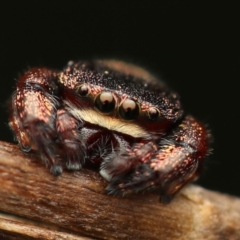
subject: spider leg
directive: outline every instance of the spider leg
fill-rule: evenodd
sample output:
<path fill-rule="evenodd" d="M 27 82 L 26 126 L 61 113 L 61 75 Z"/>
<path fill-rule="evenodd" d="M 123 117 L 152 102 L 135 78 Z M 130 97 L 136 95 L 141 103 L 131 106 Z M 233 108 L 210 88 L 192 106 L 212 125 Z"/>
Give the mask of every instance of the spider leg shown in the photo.
<path fill-rule="evenodd" d="M 186 183 L 196 179 L 200 172 L 202 165 L 202 161 L 207 154 L 210 136 L 201 123 L 197 122 L 194 118 L 188 115 L 185 119 L 158 143 L 158 150 L 153 152 L 151 158 L 146 161 L 141 161 L 126 173 L 121 175 L 117 175 L 112 178 L 108 187 L 107 186 L 107 191 L 111 194 L 123 195 L 134 192 L 146 191 L 153 189 L 158 189 L 160 196 L 160 201 L 165 203 L 170 202 L 172 198 Z M 140 157 L 135 154 L 136 158 L 142 159 L 146 156 L 143 150 L 144 154 Z"/>
<path fill-rule="evenodd" d="M 143 143 L 144 142 L 139 143 L 135 143 L 131 149 L 129 145 L 125 146 L 124 142 L 120 143 L 120 147 L 119 147 L 118 151 L 114 151 L 106 157 L 105 156 L 104 160 L 101 165 L 101 173 L 105 172 L 104 173 L 105 176 L 110 176 L 106 179 L 118 179 L 120 175 L 121 176 L 127 174 L 131 169 L 135 168 L 138 164 L 146 162 L 151 158 L 153 154 L 156 149 L 156 147 L 153 142 Z"/>
<path fill-rule="evenodd" d="M 13 96 L 12 105 L 12 109 L 10 119 L 10 126 L 15 133 L 20 146 L 26 152 L 34 149 L 40 153 L 42 159 L 48 167 L 49 164 L 51 173 L 57 175 L 62 173 L 62 168 L 60 160 L 62 158 L 58 155 L 59 151 L 59 147 L 56 142 L 57 134 L 55 127 L 55 122 L 57 109 L 60 105 L 56 96 L 55 96 L 58 89 L 54 79 L 53 74 L 50 70 L 43 68 L 35 68 L 24 74 L 19 80 L 17 84 L 17 89 Z"/>
<path fill-rule="evenodd" d="M 56 127 L 62 148 L 62 149 L 65 155 L 67 169 L 72 170 L 77 170 L 81 169 L 81 168 L 84 163 L 85 151 L 85 147 L 82 141 L 81 140 L 80 134 L 78 130 L 80 126 L 79 126 L 81 123 L 75 119 L 72 115 L 68 114 L 66 110 L 62 109 L 61 109 L 57 111 Z"/>

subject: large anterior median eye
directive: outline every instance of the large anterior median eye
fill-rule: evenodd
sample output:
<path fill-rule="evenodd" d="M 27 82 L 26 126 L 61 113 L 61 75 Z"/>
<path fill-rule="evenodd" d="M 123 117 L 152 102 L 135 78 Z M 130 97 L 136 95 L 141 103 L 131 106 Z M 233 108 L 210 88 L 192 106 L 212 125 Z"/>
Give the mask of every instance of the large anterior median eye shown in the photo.
<path fill-rule="evenodd" d="M 97 109 L 103 113 L 108 113 L 112 112 L 115 108 L 115 100 L 112 94 L 113 93 L 107 92 L 102 92 L 102 93 L 98 95 L 95 101 L 95 105 Z"/>
<path fill-rule="evenodd" d="M 137 118 L 139 114 L 139 110 L 138 105 L 135 103 L 136 102 L 130 99 L 126 99 L 121 105 L 119 108 L 119 113 L 122 118 L 126 120 L 133 120 Z"/>

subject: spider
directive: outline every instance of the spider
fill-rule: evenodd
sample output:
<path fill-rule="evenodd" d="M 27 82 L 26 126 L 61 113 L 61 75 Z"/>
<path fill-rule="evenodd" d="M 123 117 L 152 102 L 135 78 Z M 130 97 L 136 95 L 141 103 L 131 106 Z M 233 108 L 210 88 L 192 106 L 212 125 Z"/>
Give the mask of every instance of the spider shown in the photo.
<path fill-rule="evenodd" d="M 160 198 L 160 202 L 168 203 L 181 188 L 198 177 L 201 171 L 204 159 L 209 153 L 210 134 L 203 124 L 190 115 L 185 115 L 180 103 L 179 96 L 168 88 L 165 84 L 145 70 L 132 64 L 114 60 L 95 60 L 87 61 L 69 62 L 62 72 L 44 68 L 33 68 L 26 72 L 17 82 L 17 88 L 12 97 L 9 125 L 13 131 L 22 150 L 26 152 L 33 150 L 38 152 L 42 161 L 50 168 L 50 172 L 55 175 L 60 175 L 64 168 L 71 170 L 79 170 L 84 166 L 98 166 L 101 176 L 109 182 L 106 191 L 110 194 L 122 195 L 153 190 L 158 191 Z"/>

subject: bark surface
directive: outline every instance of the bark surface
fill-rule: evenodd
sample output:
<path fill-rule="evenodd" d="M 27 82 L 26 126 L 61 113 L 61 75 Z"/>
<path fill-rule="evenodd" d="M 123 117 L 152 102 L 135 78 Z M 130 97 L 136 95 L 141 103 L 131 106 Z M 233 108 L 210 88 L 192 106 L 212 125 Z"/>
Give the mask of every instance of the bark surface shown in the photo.
<path fill-rule="evenodd" d="M 86 169 L 76 172 L 65 172 L 59 177 L 52 176 L 43 164 L 38 160 L 36 155 L 32 154 L 25 155 L 19 150 L 18 146 L 0 141 L 0 237 L 7 239 L 147 239 L 152 240 L 156 239 L 175 240 L 181 239 L 228 240 L 240 240 L 240 199 L 235 197 L 207 190 L 194 185 L 187 185 L 170 204 L 166 205 L 159 203 L 157 194 L 152 193 L 140 194 L 124 198 L 108 196 L 104 190 L 107 184 L 105 180 L 96 172 Z"/>

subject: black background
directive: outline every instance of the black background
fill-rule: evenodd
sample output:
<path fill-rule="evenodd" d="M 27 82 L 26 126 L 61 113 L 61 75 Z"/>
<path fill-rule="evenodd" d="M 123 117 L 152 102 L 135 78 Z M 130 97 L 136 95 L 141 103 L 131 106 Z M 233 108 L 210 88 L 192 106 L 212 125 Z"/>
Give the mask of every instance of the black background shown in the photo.
<path fill-rule="evenodd" d="M 93 58 L 115 58 L 130 61 L 145 67 L 162 78 L 172 88 L 180 94 L 185 110 L 209 125 L 214 137 L 214 153 L 207 161 L 205 170 L 198 183 L 204 187 L 240 196 L 240 173 L 239 140 L 240 136 L 239 123 L 239 91 L 237 83 L 239 79 L 239 37 L 238 13 L 233 6 L 210 6 L 198 1 L 173 1 L 167 4 L 161 4 L 157 1 L 68 1 L 63 4 L 56 1 L 32 1 L 26 2 L 21 1 L 15 3 L 1 4 L 0 63 L 0 140 L 14 141 L 7 124 L 7 102 L 15 86 L 15 81 L 21 73 L 29 67 L 44 66 L 61 69 L 70 60 Z"/>

